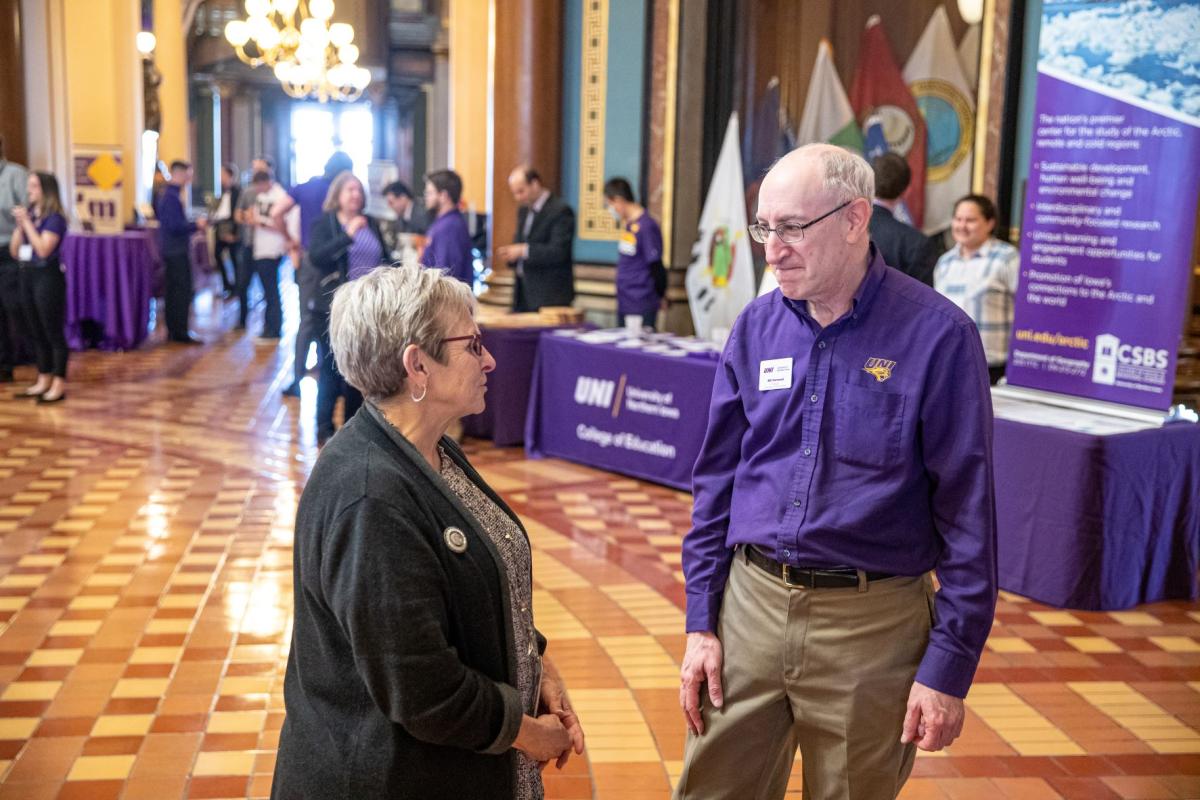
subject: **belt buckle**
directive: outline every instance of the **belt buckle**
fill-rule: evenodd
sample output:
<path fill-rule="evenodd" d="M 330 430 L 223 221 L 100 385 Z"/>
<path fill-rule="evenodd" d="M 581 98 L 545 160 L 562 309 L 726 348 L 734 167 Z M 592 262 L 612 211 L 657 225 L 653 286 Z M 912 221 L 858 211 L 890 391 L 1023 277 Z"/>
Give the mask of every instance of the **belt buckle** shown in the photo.
<path fill-rule="evenodd" d="M 794 582 L 789 578 L 793 569 L 793 565 L 784 564 L 781 576 L 781 578 L 787 587 L 794 589 L 806 590 L 812 587 L 798 582 Z M 796 570 L 802 574 L 809 573 L 812 571 L 806 570 Z"/>

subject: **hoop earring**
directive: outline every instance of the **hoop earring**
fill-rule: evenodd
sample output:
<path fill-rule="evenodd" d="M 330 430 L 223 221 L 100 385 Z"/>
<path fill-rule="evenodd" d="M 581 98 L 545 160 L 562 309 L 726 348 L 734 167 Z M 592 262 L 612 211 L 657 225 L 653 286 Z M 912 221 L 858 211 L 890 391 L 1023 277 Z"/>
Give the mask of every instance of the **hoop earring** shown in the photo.
<path fill-rule="evenodd" d="M 419 398 L 412 395 L 410 390 L 410 398 L 414 403 L 418 403 L 422 402 L 425 398 L 427 394 L 428 387 L 426 383 L 426 387 L 425 385 Z"/>

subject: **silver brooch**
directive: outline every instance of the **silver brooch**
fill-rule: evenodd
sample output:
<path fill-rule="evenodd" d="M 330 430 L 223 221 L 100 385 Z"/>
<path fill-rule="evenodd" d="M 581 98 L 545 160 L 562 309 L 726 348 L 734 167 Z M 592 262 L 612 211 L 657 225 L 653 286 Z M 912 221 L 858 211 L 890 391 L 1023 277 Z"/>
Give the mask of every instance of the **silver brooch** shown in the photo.
<path fill-rule="evenodd" d="M 456 527 L 448 527 L 444 532 L 444 537 L 447 547 L 452 551 L 459 554 L 464 553 L 467 549 L 467 538 L 464 532 L 460 529 Z"/>

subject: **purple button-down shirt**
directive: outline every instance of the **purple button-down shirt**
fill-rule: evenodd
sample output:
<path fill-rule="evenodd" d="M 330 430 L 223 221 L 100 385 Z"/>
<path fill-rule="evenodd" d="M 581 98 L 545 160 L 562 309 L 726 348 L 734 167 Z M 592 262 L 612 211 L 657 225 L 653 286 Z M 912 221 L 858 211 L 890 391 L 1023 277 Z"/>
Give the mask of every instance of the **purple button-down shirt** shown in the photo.
<path fill-rule="evenodd" d="M 322 208 L 332 182 L 333 181 L 323 176 L 318 176 L 294 187 L 287 192 L 300 209 L 301 247 L 308 248 L 309 238 L 312 226 L 324 213 Z"/>
<path fill-rule="evenodd" d="M 472 286 L 474 277 L 474 266 L 472 254 L 472 243 L 464 217 L 456 208 L 433 220 L 427 231 L 427 243 L 421 258 L 421 264 L 427 267 L 443 269 L 452 277 Z"/>
<path fill-rule="evenodd" d="M 756 545 L 782 562 L 809 567 L 847 567 L 914 577 L 935 568 L 941 587 L 936 600 L 936 620 L 916 680 L 937 690 L 962 698 L 969 687 L 993 619 L 996 594 L 995 531 L 992 462 L 992 414 L 986 360 L 973 322 L 956 307 L 929 287 L 889 267 L 872 247 L 868 270 L 848 313 L 822 330 L 803 303 L 785 300 L 778 289 L 753 301 L 739 316 L 729 337 L 714 384 L 706 437 L 695 466 L 693 527 L 683 542 L 688 631 L 714 631 L 735 546 Z"/>

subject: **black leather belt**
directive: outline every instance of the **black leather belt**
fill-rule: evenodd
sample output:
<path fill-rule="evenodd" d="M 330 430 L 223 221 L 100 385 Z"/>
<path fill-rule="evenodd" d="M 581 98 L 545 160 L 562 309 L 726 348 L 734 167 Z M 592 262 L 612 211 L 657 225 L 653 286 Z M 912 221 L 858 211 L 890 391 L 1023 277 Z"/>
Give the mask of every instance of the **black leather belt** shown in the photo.
<path fill-rule="evenodd" d="M 859 583 L 859 571 L 854 569 L 806 568 L 780 563 L 751 545 L 744 548 L 748 561 L 774 577 L 781 580 L 790 587 L 808 589 L 857 587 Z M 864 572 L 865 578 L 867 582 L 891 578 L 895 575 L 878 572 Z"/>

